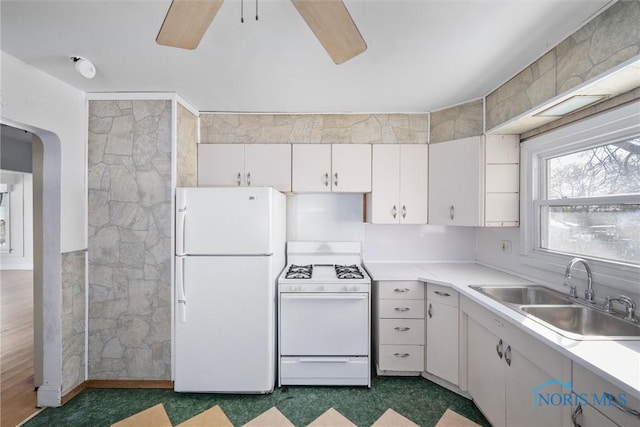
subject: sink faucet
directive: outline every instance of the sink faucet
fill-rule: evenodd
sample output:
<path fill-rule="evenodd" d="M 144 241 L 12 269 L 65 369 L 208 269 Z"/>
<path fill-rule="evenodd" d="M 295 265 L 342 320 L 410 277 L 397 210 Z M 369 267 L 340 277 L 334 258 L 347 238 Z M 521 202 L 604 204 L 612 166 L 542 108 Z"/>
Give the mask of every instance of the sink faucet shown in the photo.
<path fill-rule="evenodd" d="M 637 324 L 638 321 L 635 316 L 635 311 L 636 305 L 634 301 L 630 298 L 624 295 L 621 295 L 617 298 L 607 297 L 605 303 L 604 307 L 605 311 L 610 313 L 614 311 L 612 307 L 612 302 L 618 302 L 625 305 L 626 311 L 626 316 L 624 319 L 632 322 Z"/>
<path fill-rule="evenodd" d="M 566 267 L 565 272 L 565 279 L 571 279 L 571 269 L 578 263 L 583 264 L 586 271 L 587 277 L 587 288 L 585 292 L 585 300 L 590 303 L 595 303 L 594 296 L 595 298 L 595 293 L 593 289 L 592 279 L 592 275 L 590 267 L 585 259 L 576 257 L 572 259 Z M 570 295 L 575 297 L 575 287 L 572 288 Z"/>

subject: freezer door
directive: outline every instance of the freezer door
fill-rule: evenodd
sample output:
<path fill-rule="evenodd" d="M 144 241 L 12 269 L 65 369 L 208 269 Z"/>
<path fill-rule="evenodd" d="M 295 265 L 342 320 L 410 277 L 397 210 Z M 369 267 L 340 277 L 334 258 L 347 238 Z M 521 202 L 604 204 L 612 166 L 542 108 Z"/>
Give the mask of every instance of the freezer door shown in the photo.
<path fill-rule="evenodd" d="M 264 393 L 272 391 L 275 381 L 275 281 L 271 279 L 271 257 L 177 257 L 175 262 L 181 266 L 175 269 L 180 276 L 176 277 L 175 356 L 174 390 L 184 392 L 237 392 Z"/>
<path fill-rule="evenodd" d="M 274 190 L 270 188 L 177 188 L 176 193 L 176 255 L 252 255 L 273 253 L 273 198 Z"/>

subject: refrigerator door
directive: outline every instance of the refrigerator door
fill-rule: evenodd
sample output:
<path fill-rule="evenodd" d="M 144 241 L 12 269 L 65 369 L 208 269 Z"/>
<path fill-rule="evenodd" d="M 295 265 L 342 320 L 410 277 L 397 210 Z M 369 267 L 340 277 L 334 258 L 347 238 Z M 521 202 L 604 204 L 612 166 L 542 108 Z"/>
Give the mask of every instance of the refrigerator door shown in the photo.
<path fill-rule="evenodd" d="M 176 189 L 176 255 L 263 255 L 273 253 L 273 208 L 274 190 L 270 188 L 180 188 Z"/>
<path fill-rule="evenodd" d="M 188 257 L 176 257 L 176 274 L 175 359 L 174 387 L 177 392 L 205 392 L 266 393 L 273 390 L 275 382 L 275 282 L 271 262 L 273 257 L 234 257 L 230 256 L 212 257 Z"/>

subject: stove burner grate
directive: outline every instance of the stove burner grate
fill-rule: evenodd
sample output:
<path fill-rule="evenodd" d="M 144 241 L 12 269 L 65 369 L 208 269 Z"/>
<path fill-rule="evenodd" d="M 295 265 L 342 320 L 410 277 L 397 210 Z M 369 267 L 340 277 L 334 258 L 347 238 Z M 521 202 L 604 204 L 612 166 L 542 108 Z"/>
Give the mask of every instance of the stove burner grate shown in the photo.
<path fill-rule="evenodd" d="M 313 265 L 291 265 L 284 278 L 291 279 L 311 279 L 312 275 Z"/>
<path fill-rule="evenodd" d="M 335 265 L 335 269 L 336 273 L 338 279 L 363 279 L 364 275 L 360 269 L 357 265 L 353 264 L 354 265 Z"/>

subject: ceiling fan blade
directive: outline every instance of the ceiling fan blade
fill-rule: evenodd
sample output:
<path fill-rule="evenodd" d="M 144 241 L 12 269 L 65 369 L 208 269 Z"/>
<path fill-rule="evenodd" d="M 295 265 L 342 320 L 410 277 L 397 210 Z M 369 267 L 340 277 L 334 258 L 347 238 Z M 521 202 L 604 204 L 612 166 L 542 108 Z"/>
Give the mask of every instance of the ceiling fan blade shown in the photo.
<path fill-rule="evenodd" d="M 302 17 L 336 64 L 340 64 L 358 55 L 366 50 L 367 46 L 344 4 L 341 0 L 291 0 Z"/>
<path fill-rule="evenodd" d="M 171 4 L 161 28 L 156 39 L 157 44 L 168 46 L 192 50 L 196 48 L 222 4 L 224 0 L 173 0 Z"/>

